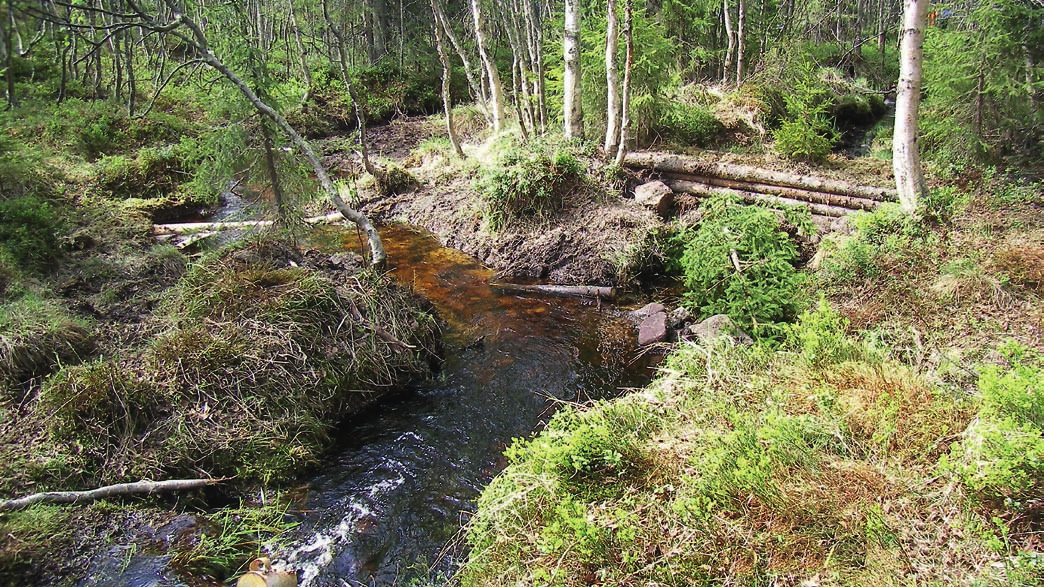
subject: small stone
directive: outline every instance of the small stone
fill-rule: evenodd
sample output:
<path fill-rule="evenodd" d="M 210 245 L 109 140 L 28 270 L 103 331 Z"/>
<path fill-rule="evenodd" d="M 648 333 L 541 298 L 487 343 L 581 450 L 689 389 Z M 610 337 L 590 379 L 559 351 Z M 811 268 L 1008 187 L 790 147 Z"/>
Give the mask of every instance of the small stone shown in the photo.
<path fill-rule="evenodd" d="M 674 193 L 667 185 L 660 181 L 653 181 L 636 187 L 634 191 L 635 193 L 635 201 L 655 211 L 662 218 L 668 217 L 670 210 L 674 203 Z"/>
<path fill-rule="evenodd" d="M 687 333 L 698 338 L 703 342 L 709 344 L 723 336 L 729 336 L 737 345 L 749 345 L 754 343 L 753 339 L 734 323 L 727 315 L 719 314 L 708 318 L 698 324 L 691 326 L 687 329 Z"/>
<path fill-rule="evenodd" d="M 679 306 L 670 312 L 668 316 L 668 322 L 671 329 L 674 330 L 678 329 L 684 324 L 692 319 L 690 312 L 683 306 Z"/>
<path fill-rule="evenodd" d="M 648 317 L 658 313 L 662 313 L 666 312 L 665 307 L 661 304 L 653 302 L 655 303 L 650 303 L 643 307 L 632 312 L 632 316 L 639 321 L 643 320 Z"/>
<path fill-rule="evenodd" d="M 661 311 L 646 317 L 640 324 L 639 329 L 638 342 L 639 346 L 643 346 L 654 343 L 666 341 L 668 331 L 667 326 L 667 317 L 666 313 Z"/>

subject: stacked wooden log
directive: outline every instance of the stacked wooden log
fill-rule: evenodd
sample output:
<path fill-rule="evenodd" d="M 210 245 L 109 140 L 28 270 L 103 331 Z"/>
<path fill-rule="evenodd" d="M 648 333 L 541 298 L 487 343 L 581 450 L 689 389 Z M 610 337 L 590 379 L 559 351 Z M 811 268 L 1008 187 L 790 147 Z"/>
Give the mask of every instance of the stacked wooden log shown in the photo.
<path fill-rule="evenodd" d="M 766 202 L 772 204 L 805 205 L 813 215 L 835 218 L 857 210 L 874 210 L 881 202 L 898 200 L 894 189 L 859 185 L 843 181 L 776 171 L 749 166 L 704 161 L 697 158 L 659 152 L 632 152 L 625 157 L 624 165 L 630 168 L 655 171 L 673 191 L 688 193 L 700 198 L 707 198 L 725 192 L 737 195 L 747 203 Z"/>

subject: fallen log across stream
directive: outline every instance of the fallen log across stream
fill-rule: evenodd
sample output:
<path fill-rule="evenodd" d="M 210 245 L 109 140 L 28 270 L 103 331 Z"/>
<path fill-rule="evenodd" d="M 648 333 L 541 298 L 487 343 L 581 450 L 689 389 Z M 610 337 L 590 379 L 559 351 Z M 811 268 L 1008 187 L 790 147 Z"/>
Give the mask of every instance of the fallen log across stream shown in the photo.
<path fill-rule="evenodd" d="M 213 235 L 222 230 L 268 227 L 273 224 L 273 220 L 250 220 L 246 221 L 225 221 L 158 224 L 153 224 L 153 232 L 157 240 L 170 240 L 174 237 L 180 237 L 177 241 L 176 248 L 184 248 L 193 243 Z M 344 220 L 344 216 L 339 212 L 333 212 L 326 215 L 306 218 L 302 221 L 308 224 L 331 223 Z"/>
<path fill-rule="evenodd" d="M 776 204 L 806 205 L 813 214 L 837 218 L 853 210 L 873 210 L 882 202 L 897 201 L 895 190 L 891 188 L 860 185 L 838 180 L 789 173 L 742 165 L 703 161 L 698 158 L 658 152 L 634 152 L 627 155 L 623 163 L 627 167 L 661 172 L 665 183 L 674 190 L 688 193 L 701 197 L 708 197 L 725 192 L 737 193 L 748 203 L 760 201 Z"/>
<path fill-rule="evenodd" d="M 531 293 L 554 296 L 567 297 L 594 297 L 607 300 L 615 300 L 616 292 L 615 288 L 598 286 L 539 285 L 529 285 L 502 283 L 489 283 L 490 287 L 504 292 L 515 293 Z"/>

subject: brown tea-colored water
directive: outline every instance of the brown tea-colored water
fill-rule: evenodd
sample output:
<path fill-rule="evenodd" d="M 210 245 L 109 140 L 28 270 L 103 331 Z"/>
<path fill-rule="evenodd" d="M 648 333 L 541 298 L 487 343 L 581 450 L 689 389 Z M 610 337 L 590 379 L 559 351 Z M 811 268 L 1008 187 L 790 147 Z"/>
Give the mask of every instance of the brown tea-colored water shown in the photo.
<path fill-rule="evenodd" d="M 303 570 L 303 585 L 379 585 L 408 584 L 410 579 L 449 575 L 465 552 L 459 530 L 472 511 L 479 493 L 502 466 L 500 455 L 512 438 L 528 436 L 560 403 L 618 395 L 618 388 L 644 384 L 649 378 L 645 364 L 633 363 L 633 327 L 619 316 L 615 308 L 589 300 L 502 295 L 488 286 L 493 273 L 468 255 L 441 247 L 435 238 L 407 227 L 393 226 L 380 230 L 394 277 L 433 301 L 444 323 L 448 355 L 439 380 L 386 403 L 342 426 L 342 443 L 323 471 L 313 479 L 287 563 Z M 333 231 L 314 241 L 324 247 L 359 248 L 354 231 Z"/>

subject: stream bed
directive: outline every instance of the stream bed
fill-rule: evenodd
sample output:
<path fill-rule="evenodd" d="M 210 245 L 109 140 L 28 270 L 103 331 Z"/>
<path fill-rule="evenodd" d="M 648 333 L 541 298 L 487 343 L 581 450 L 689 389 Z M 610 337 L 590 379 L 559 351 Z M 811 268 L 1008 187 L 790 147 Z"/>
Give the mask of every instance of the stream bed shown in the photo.
<path fill-rule="evenodd" d="M 322 471 L 310 481 L 289 552 L 283 557 L 287 567 L 300 569 L 304 586 L 408 584 L 411 579 L 451 575 L 464 551 L 460 529 L 472 511 L 479 492 L 503 466 L 500 455 L 512 438 L 528 436 L 561 403 L 616 396 L 620 389 L 645 385 L 651 374 L 650 360 L 634 350 L 634 327 L 616 307 L 591 300 L 519 296 L 495 292 L 488 284 L 493 274 L 471 257 L 440 246 L 435 238 L 399 225 L 380 230 L 395 277 L 434 302 L 444 324 L 447 357 L 439 380 L 386 401 L 342 426 L 339 445 Z M 359 249 L 355 233 L 330 230 L 317 246 L 328 252 L 340 246 Z"/>

